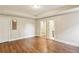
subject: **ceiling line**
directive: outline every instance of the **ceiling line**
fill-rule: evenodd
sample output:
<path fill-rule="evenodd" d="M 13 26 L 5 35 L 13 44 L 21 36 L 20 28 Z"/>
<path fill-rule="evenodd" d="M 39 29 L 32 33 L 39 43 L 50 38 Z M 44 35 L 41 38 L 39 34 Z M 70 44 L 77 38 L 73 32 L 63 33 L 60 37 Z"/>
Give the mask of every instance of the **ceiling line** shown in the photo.
<path fill-rule="evenodd" d="M 15 17 L 25 18 L 30 19 L 35 19 L 35 18 L 24 16 L 16 15 L 6 14 L 0 13 L 0 15 L 10 16 Z"/>
<path fill-rule="evenodd" d="M 77 12 L 79 12 L 79 7 L 71 9 L 64 11 L 66 12 L 61 12 L 57 14 L 54 14 L 49 16 L 37 18 L 35 19 L 43 19 L 53 17 L 59 16 L 72 13 Z"/>

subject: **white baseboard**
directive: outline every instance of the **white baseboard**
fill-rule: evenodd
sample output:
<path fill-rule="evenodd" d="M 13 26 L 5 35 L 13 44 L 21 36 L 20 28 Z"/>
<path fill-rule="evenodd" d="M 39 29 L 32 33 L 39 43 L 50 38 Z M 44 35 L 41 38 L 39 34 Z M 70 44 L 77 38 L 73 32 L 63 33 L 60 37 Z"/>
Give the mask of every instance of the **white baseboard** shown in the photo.
<path fill-rule="evenodd" d="M 6 40 L 7 41 L 1 41 L 0 43 L 2 43 L 10 41 L 19 40 L 25 38 L 35 37 L 35 35 L 30 35 L 32 36 L 27 36 L 15 38 Z"/>
<path fill-rule="evenodd" d="M 8 40 L 10 41 L 19 40 L 24 38 L 28 38 L 36 36 L 34 35 L 30 35 L 32 36 L 27 36 L 15 38 Z"/>
<path fill-rule="evenodd" d="M 5 41 L 0 41 L 0 43 L 9 42 L 7 40 Z"/>
<path fill-rule="evenodd" d="M 79 47 L 79 44 L 68 42 L 69 41 L 57 40 L 55 38 L 55 42 L 56 41 L 67 44 L 74 46 Z"/>

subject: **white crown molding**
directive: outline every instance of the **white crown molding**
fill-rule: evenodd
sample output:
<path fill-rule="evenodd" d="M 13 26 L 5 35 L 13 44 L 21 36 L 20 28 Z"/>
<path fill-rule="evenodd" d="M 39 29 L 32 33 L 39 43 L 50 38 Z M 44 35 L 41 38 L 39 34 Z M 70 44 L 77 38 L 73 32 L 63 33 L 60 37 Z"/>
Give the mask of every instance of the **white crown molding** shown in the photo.
<path fill-rule="evenodd" d="M 37 15 L 37 16 L 23 13 L 21 13 L 14 11 L 4 10 L 0 10 L 0 15 L 1 15 L 14 16 L 26 18 L 31 19 L 39 19 L 52 17 L 60 15 L 69 13 L 79 11 L 79 7 L 77 6 L 66 6 L 59 8 L 56 10 L 49 11 L 45 13 Z"/>
<path fill-rule="evenodd" d="M 51 11 L 38 16 L 37 15 L 37 19 L 42 19 L 52 17 L 61 15 L 70 13 L 77 12 L 79 11 L 79 7 L 70 8 L 72 7 L 64 9 L 61 8 L 60 10 Z M 65 7 L 64 6 L 64 8 L 65 8 Z"/>
<path fill-rule="evenodd" d="M 14 11 L 2 10 L 0 10 L 0 15 L 13 16 L 21 17 L 31 19 L 35 19 L 35 16 L 23 13 L 21 13 Z"/>

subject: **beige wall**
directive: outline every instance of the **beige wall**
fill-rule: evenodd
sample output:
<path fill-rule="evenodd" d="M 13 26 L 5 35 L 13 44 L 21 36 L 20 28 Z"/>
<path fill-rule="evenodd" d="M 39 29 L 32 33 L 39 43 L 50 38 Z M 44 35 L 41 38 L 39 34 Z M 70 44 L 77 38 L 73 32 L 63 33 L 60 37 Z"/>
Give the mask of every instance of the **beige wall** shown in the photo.
<path fill-rule="evenodd" d="M 14 40 L 15 39 L 23 38 L 27 38 L 30 37 L 35 36 L 35 20 L 30 19 L 20 18 L 16 17 L 15 19 L 17 20 L 17 30 L 11 30 L 10 33 L 11 36 L 9 37 Z"/>
<path fill-rule="evenodd" d="M 9 27 L 10 23 L 9 24 L 10 18 L 11 17 L 1 16 L 0 14 L 0 43 L 3 42 L 8 41 L 10 36 L 9 28 L 10 29 Z"/>
<path fill-rule="evenodd" d="M 69 14 L 62 15 L 60 16 L 54 17 L 55 21 L 55 32 L 56 40 L 66 43 L 74 45 L 79 46 L 79 10 L 78 12 L 74 12 Z"/>
<path fill-rule="evenodd" d="M 40 20 L 36 19 L 35 20 L 35 32 L 36 36 L 39 36 L 40 34 Z"/>
<path fill-rule="evenodd" d="M 0 42 L 10 41 L 15 40 L 22 38 L 26 38 L 35 36 L 35 20 L 31 19 L 24 18 L 16 17 L 15 18 L 17 21 L 17 30 L 12 30 L 11 22 L 13 17 L 12 16 L 8 16 L 0 15 L 0 33 L 1 31 L 0 36 Z"/>

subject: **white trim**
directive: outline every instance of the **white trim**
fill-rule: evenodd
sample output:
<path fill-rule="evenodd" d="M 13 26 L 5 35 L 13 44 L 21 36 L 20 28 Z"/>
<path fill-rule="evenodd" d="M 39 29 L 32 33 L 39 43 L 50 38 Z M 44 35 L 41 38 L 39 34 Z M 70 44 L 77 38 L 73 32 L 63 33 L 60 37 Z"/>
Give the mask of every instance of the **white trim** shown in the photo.
<path fill-rule="evenodd" d="M 79 47 L 79 44 L 68 42 L 69 41 L 60 40 L 56 39 L 58 40 L 55 39 L 55 41 L 56 41 L 67 44 L 74 46 Z"/>
<path fill-rule="evenodd" d="M 25 38 L 35 37 L 35 35 L 31 35 L 33 36 L 27 36 L 29 37 L 23 36 L 25 37 L 20 37 L 12 39 L 10 39 L 7 41 L 8 40 L 0 42 L 1 43 L 7 42 L 11 41 L 18 40 Z"/>
<path fill-rule="evenodd" d="M 4 41 L 1 41 L 0 43 L 8 42 L 8 40 Z"/>
<path fill-rule="evenodd" d="M 79 12 L 79 7 L 75 7 L 77 8 L 67 9 L 69 10 L 63 10 L 60 12 L 53 13 L 51 10 L 50 13 L 47 13 L 43 15 L 38 16 L 38 19 L 42 19 L 52 17 L 58 16 L 71 13 L 78 12 Z"/>
<path fill-rule="evenodd" d="M 10 41 L 19 40 L 25 38 L 35 37 L 35 35 L 30 36 L 26 37 L 27 36 L 15 38 L 8 40 Z"/>

